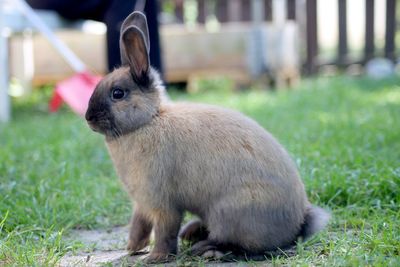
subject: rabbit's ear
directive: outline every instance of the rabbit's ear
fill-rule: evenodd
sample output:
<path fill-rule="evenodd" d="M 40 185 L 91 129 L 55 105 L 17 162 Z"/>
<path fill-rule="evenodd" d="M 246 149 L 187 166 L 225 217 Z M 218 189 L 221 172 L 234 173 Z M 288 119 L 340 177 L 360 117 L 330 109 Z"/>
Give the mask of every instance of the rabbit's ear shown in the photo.
<path fill-rule="evenodd" d="M 139 28 L 143 33 L 146 46 L 148 54 L 150 51 L 150 44 L 149 39 L 148 26 L 146 17 L 142 12 L 138 11 L 134 11 L 123 21 L 120 32 L 123 33 L 127 28 L 131 26 L 135 26 Z"/>
<path fill-rule="evenodd" d="M 138 27 L 134 26 L 128 26 L 124 31 L 121 36 L 120 42 L 121 50 L 122 64 L 130 66 L 130 71 L 135 81 L 140 84 L 144 85 L 148 79 L 149 64 L 149 57 L 145 42 L 145 38 L 143 33 Z"/>

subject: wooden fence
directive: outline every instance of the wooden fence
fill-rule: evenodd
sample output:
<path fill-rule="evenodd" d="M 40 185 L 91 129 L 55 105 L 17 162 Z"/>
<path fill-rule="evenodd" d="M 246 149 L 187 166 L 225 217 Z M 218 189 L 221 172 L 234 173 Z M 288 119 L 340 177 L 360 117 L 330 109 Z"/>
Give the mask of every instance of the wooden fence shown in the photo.
<path fill-rule="evenodd" d="M 319 58 L 318 25 L 318 10 L 317 5 L 324 5 L 323 0 L 263 0 L 264 8 L 263 12 L 265 21 L 271 21 L 273 14 L 273 5 L 275 1 L 286 1 L 286 20 L 302 20 L 301 23 L 304 23 L 304 31 L 302 32 L 305 49 L 305 55 L 302 60 L 303 66 L 303 72 L 306 74 L 312 74 L 316 73 L 321 65 L 328 64 L 336 65 L 339 67 L 344 67 L 354 64 L 364 64 L 370 59 L 378 55 L 375 44 L 375 33 L 374 29 L 375 13 L 375 0 L 365 0 L 365 27 L 364 50 L 363 56 L 356 60 L 350 59 L 348 56 L 349 51 L 348 44 L 348 21 L 347 0 L 337 0 L 338 8 L 338 39 L 336 55 L 334 60 L 330 62 L 322 62 Z M 213 12 L 220 23 L 235 21 L 249 22 L 252 18 L 251 5 L 252 0 L 196 0 L 198 13 L 197 22 L 201 24 L 204 23 L 209 12 Z M 396 23 L 396 8 L 397 0 L 386 0 L 385 33 L 384 56 L 392 61 L 396 61 L 396 47 L 395 43 Z M 184 0 L 170 0 L 168 1 L 160 1 L 161 6 L 168 3 L 173 5 L 176 18 L 179 22 L 184 22 Z"/>
<path fill-rule="evenodd" d="M 347 0 L 338 0 L 338 27 L 339 33 L 338 37 L 337 54 L 336 60 L 329 64 L 335 64 L 339 66 L 347 66 L 351 64 L 358 63 L 364 64 L 376 55 L 374 30 L 375 12 L 375 0 L 365 0 L 365 31 L 364 50 L 363 57 L 357 61 L 352 61 L 348 58 L 347 17 Z M 318 60 L 318 49 L 317 26 L 317 0 L 306 0 L 307 30 L 307 50 L 306 71 L 309 73 L 315 73 L 318 69 L 320 63 Z M 384 56 L 392 61 L 396 60 L 395 42 L 396 20 L 396 0 L 386 0 L 386 26 L 384 52 Z"/>

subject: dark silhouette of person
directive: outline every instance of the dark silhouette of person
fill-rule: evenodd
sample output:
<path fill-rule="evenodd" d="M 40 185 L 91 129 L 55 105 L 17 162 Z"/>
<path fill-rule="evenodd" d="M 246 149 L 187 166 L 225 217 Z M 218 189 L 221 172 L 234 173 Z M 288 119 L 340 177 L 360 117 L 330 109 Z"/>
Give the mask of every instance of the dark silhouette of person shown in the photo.
<path fill-rule="evenodd" d="M 121 65 L 119 46 L 120 27 L 123 21 L 134 9 L 137 2 L 142 0 L 54 0 L 27 0 L 28 4 L 35 9 L 53 10 L 66 19 L 71 20 L 87 19 L 99 21 L 105 23 L 107 27 L 107 48 L 108 70 L 111 71 L 115 68 Z M 161 51 L 157 17 L 158 11 L 157 0 L 146 0 L 144 9 L 148 22 L 150 42 L 150 61 L 153 67 L 157 69 L 162 75 L 163 71 L 161 57 Z"/>

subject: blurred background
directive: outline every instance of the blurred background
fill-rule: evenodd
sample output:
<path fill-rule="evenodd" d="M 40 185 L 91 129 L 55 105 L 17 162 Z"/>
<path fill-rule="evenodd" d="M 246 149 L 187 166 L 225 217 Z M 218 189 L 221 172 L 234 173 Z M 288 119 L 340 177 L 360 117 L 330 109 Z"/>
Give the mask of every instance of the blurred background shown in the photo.
<path fill-rule="evenodd" d="M 399 49 L 395 41 L 400 36 L 396 31 L 396 14 L 400 10 L 395 0 L 207 0 L 158 0 L 159 8 L 158 20 L 160 24 L 161 48 L 166 83 L 189 83 L 189 90 L 195 89 L 192 82 L 199 78 L 220 75 L 228 76 L 241 85 L 261 77 L 267 78 L 266 84 L 278 87 L 291 86 L 299 80 L 301 75 L 307 75 L 319 73 L 332 75 L 338 72 L 343 72 L 353 75 L 359 75 L 364 72 L 366 64 L 373 58 L 388 59 L 375 62 L 372 75 L 384 75 L 394 70 Z M 73 71 L 57 52 L 42 35 L 36 33 L 27 20 L 5 1 L 2 35 L 6 37 L 9 72 L 12 81 L 19 81 L 11 87 L 10 95 L 16 96 L 26 93 L 32 85 L 36 86 L 55 82 L 71 75 Z M 70 22 L 63 19 L 54 12 L 41 10 L 37 13 L 84 62 L 94 73 L 103 74 L 107 71 L 105 34 L 106 28 L 102 23 L 91 21 Z"/>
<path fill-rule="evenodd" d="M 400 127 L 399 24 L 400 0 L 158 0 L 158 15 L 163 73 L 171 100 L 209 103 L 237 110 L 252 118 L 274 135 L 288 151 L 298 166 L 311 202 L 332 209 L 333 218 L 327 230 L 303 246 L 299 246 L 294 257 L 279 257 L 271 259 L 272 266 L 400 266 L 399 249 L 400 223 Z M 35 10 L 35 14 L 84 62 L 75 68 L 58 52 L 17 7 L 21 0 L 0 0 L 0 266 L 76 266 L 60 263 L 67 256 L 81 255 L 85 263 L 99 253 L 117 250 L 125 254 L 125 240 L 107 249 L 97 247 L 98 235 L 86 244 L 75 231 L 95 229 L 111 233 L 115 226 L 128 224 L 132 207 L 118 180 L 101 136 L 91 131 L 83 118 L 72 112 L 71 105 L 63 105 L 57 113 L 49 113 L 49 101 L 54 100 L 55 86 L 77 75 L 84 65 L 90 74 L 103 75 L 107 73 L 107 27 L 102 23 L 88 20 L 68 21 L 51 11 Z M 67 87 L 65 92 L 74 92 L 73 96 L 82 97 L 82 87 Z"/>

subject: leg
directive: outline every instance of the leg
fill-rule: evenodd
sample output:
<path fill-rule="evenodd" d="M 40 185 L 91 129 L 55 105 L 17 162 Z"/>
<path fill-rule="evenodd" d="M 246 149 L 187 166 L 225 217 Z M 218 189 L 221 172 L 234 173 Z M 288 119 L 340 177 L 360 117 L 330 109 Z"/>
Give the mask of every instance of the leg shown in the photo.
<path fill-rule="evenodd" d="M 207 239 L 209 233 L 206 227 L 201 220 L 197 219 L 195 219 L 190 221 L 185 225 L 183 226 L 179 234 L 179 237 L 183 240 L 189 241 L 193 244 L 199 241 L 201 241 Z"/>
<path fill-rule="evenodd" d="M 178 212 L 170 211 L 164 212 L 158 212 L 154 219 L 154 224 L 155 244 L 149 256 L 145 259 L 146 263 L 158 263 L 170 261 L 177 253 L 177 237 L 181 222 L 182 218 L 182 214 Z"/>
<path fill-rule="evenodd" d="M 133 216 L 129 235 L 129 239 L 127 249 L 129 251 L 133 254 L 139 251 L 145 247 L 149 244 L 149 239 L 152 228 L 152 224 L 150 220 L 146 217 L 138 205 Z"/>

